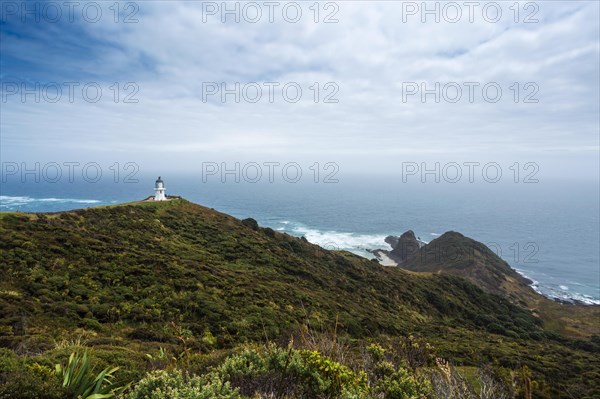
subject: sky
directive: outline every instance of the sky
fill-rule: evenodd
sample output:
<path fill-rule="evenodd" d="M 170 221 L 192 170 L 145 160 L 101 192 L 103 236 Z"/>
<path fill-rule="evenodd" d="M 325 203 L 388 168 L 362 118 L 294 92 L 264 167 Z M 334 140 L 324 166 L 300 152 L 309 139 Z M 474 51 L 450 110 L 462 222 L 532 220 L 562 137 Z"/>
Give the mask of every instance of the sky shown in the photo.
<path fill-rule="evenodd" d="M 544 176 L 599 179 L 600 10 L 598 1 L 473 2 L 471 8 L 464 2 L 339 1 L 335 2 L 247 2 L 151 1 L 123 2 L 79 2 L 72 10 L 62 2 L 2 2 L 0 47 L 1 111 L 1 162 L 97 162 L 108 165 L 115 161 L 139 163 L 141 170 L 195 171 L 204 162 L 265 162 L 336 163 L 343 172 L 369 174 L 396 173 L 403 162 L 497 162 L 503 165 L 535 162 Z"/>

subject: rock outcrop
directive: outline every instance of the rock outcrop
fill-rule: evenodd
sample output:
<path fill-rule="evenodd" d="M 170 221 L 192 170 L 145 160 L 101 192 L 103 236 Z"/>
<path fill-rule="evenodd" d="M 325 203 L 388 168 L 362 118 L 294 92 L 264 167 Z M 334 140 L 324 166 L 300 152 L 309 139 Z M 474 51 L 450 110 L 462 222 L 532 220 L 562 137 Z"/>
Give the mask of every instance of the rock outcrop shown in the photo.
<path fill-rule="evenodd" d="M 392 249 L 396 247 L 399 241 L 399 238 L 401 237 L 389 235 L 383 240 L 392 247 Z"/>
<path fill-rule="evenodd" d="M 394 240 L 396 245 L 392 245 L 393 248 L 389 255 L 393 259 L 398 263 L 402 263 L 412 256 L 415 255 L 422 246 L 422 244 L 417 238 L 412 230 L 409 230 L 401 235 L 397 240 Z"/>

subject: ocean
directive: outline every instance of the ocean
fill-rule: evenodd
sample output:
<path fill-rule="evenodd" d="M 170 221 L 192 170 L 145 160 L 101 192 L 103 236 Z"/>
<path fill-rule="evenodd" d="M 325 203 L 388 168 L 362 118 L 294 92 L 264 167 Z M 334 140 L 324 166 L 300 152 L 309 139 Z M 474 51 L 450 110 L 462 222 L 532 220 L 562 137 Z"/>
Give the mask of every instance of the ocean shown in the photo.
<path fill-rule="evenodd" d="M 533 287 L 544 295 L 565 300 L 576 300 L 591 304 L 600 304 L 600 201 L 597 181 L 558 181 L 529 184 L 519 183 L 452 183 L 424 184 L 419 182 L 405 183 L 393 177 L 354 176 L 340 177 L 337 183 L 302 181 L 298 183 L 276 182 L 234 182 L 232 178 L 224 183 L 216 179 L 203 182 L 199 176 L 163 175 L 168 194 L 182 196 L 189 200 L 240 218 L 253 217 L 262 225 L 296 236 L 304 236 L 310 241 L 329 249 L 344 249 L 372 259 L 367 250 L 390 247 L 383 241 L 387 235 L 398 235 L 410 229 L 426 243 L 447 231 L 454 230 L 486 244 L 514 268 L 534 282 Z M 140 177 L 137 183 L 115 183 L 108 178 L 92 184 L 84 181 L 51 183 L 9 180 L 0 186 L 0 211 L 48 212 L 119 203 L 141 199 L 153 194 L 155 175 Z"/>

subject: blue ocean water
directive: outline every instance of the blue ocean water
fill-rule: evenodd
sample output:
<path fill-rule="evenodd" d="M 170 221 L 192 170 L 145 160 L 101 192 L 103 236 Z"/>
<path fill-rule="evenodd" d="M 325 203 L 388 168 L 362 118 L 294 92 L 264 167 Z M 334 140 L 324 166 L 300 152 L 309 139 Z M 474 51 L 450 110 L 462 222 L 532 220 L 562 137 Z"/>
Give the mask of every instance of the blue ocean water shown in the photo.
<path fill-rule="evenodd" d="M 389 248 L 383 239 L 388 235 L 398 235 L 411 228 L 423 241 L 429 241 L 449 230 L 457 231 L 486 244 L 520 272 L 534 281 L 534 288 L 547 296 L 600 304 L 600 201 L 597 181 L 560 181 L 531 184 L 500 183 L 496 184 L 438 184 L 404 183 L 392 177 L 345 177 L 337 183 L 315 183 L 308 181 L 296 183 L 255 183 L 213 180 L 203 183 L 199 177 L 176 174 L 163 177 L 168 194 L 182 196 L 189 200 L 240 218 L 253 217 L 262 225 L 297 236 L 304 236 L 310 241 L 330 249 L 345 249 L 371 258 L 366 249 Z M 1 185 L 0 211 L 49 212 L 138 200 L 152 194 L 155 175 L 140 177 L 138 183 L 116 183 L 106 180 L 95 183 L 77 182 L 44 183 L 9 181 Z"/>

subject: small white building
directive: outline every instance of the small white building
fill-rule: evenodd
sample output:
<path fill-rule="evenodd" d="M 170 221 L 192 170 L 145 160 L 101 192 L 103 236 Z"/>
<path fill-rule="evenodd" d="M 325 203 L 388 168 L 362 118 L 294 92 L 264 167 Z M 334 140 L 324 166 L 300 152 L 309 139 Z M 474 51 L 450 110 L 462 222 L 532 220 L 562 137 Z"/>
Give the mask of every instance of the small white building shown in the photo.
<path fill-rule="evenodd" d="M 165 201 L 166 199 L 164 183 L 160 176 L 159 176 L 155 183 L 155 189 L 154 187 L 155 195 L 154 200 L 157 201 Z"/>

